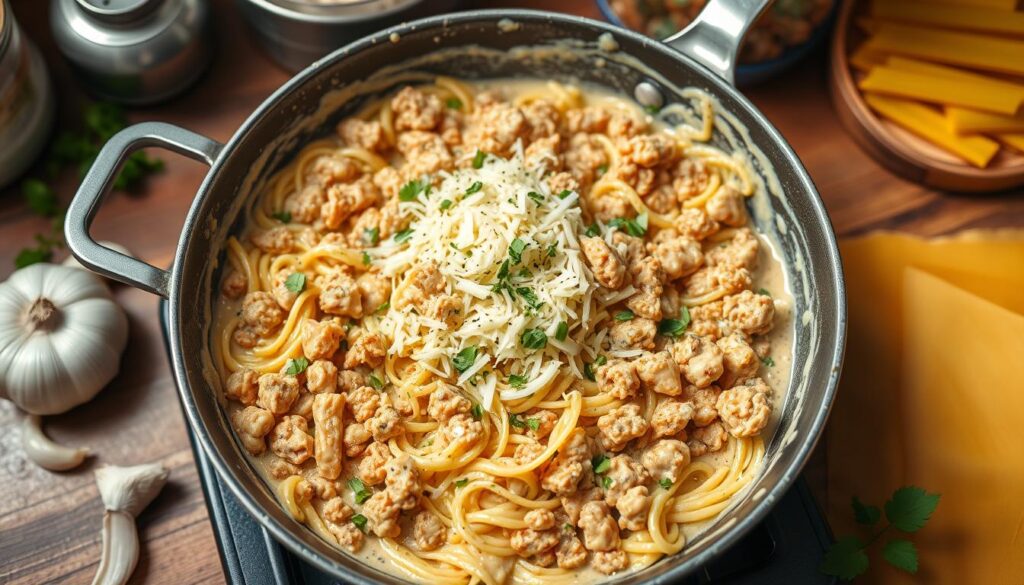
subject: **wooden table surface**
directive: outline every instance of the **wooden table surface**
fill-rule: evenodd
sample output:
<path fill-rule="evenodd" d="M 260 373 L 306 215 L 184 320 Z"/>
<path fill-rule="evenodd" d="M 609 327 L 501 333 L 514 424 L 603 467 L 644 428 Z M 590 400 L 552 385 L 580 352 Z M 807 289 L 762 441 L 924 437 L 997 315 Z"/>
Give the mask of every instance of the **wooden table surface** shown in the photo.
<path fill-rule="evenodd" d="M 171 470 L 170 483 L 139 519 L 143 549 L 133 583 L 198 583 L 224 580 L 177 397 L 161 339 L 155 296 L 118 285 L 114 294 L 130 315 L 131 332 L 120 375 L 93 401 L 66 414 L 45 419 L 49 435 L 69 445 L 88 445 L 96 455 L 73 472 L 50 474 L 24 459 L 16 426 L 21 417 L 8 401 L 0 403 L 0 583 L 90 582 L 98 563 L 102 509 L 91 473 L 98 464 L 135 464 L 160 460 Z M 892 229 L 933 236 L 971 227 L 1024 226 L 1024 197 L 1021 192 L 988 196 L 961 196 L 934 192 L 894 177 L 861 152 L 839 126 L 828 95 L 824 55 L 818 55 L 783 77 L 749 91 L 749 95 L 789 140 L 817 183 L 838 234 L 845 237 L 877 229 Z M 130 112 L 131 121 L 159 120 L 181 125 L 225 142 L 248 114 L 289 77 L 258 50 L 231 0 L 213 1 L 219 43 L 213 67 L 195 88 L 168 104 Z M 139 194 L 112 196 L 101 212 L 92 233 L 99 238 L 117 241 L 155 265 L 169 265 L 186 211 L 207 167 L 163 152 L 166 169 Z M 14 0 L 12 8 L 30 37 L 42 48 L 58 91 L 62 121 L 73 120 L 83 98 L 56 49 L 48 29 L 48 1 Z M 14 188 L 0 193 L 0 278 L 7 278 L 18 250 L 32 242 L 33 234 L 47 230 L 47 220 L 32 215 Z M 561 9 L 597 18 L 598 12 L 590 0 L 561 1 Z M 57 184 L 64 203 L 74 194 L 73 176 Z M 505 3 L 540 8 L 553 5 L 547 0 Z M 501 2 L 476 2 L 482 6 Z"/>

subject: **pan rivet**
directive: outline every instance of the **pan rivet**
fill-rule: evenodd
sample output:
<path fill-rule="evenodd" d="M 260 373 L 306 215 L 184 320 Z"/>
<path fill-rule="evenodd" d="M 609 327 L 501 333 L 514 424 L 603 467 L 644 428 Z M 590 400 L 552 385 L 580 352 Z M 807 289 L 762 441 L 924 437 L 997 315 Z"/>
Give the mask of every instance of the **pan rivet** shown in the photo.
<path fill-rule="evenodd" d="M 634 97 L 642 106 L 647 107 L 661 108 L 664 102 L 664 98 L 656 86 L 649 82 L 645 81 L 637 84 L 634 90 Z"/>

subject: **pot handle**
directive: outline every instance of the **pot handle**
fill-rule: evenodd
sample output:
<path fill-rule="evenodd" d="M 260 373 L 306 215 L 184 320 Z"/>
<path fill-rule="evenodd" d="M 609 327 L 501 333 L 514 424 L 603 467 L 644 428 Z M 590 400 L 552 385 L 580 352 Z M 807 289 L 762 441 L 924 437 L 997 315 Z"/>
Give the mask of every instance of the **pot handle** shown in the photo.
<path fill-rule="evenodd" d="M 731 85 L 735 85 L 735 70 L 738 53 L 744 37 L 747 31 L 765 9 L 771 0 L 710 0 L 693 21 L 683 30 L 667 38 L 664 42 L 702 64 Z"/>
<path fill-rule="evenodd" d="M 206 137 L 173 125 L 159 122 L 148 122 L 133 125 L 122 130 L 109 139 L 99 153 L 70 204 L 65 219 L 65 237 L 71 252 L 81 263 L 92 271 L 166 298 L 169 294 L 170 272 L 105 247 L 96 242 L 90 234 L 90 228 L 104 197 L 108 194 L 122 164 L 131 153 L 145 147 L 161 147 L 212 166 L 223 148 L 222 144 Z"/>

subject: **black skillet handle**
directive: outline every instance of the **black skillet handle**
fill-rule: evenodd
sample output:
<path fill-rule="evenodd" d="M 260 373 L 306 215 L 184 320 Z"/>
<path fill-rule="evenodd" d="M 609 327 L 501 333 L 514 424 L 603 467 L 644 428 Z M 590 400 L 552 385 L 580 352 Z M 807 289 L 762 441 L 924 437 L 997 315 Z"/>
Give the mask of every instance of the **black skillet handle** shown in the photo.
<path fill-rule="evenodd" d="M 746 32 L 766 8 L 771 0 L 710 0 L 692 23 L 681 31 L 663 41 L 700 63 L 731 85 L 735 85 L 735 71 L 738 53 Z"/>

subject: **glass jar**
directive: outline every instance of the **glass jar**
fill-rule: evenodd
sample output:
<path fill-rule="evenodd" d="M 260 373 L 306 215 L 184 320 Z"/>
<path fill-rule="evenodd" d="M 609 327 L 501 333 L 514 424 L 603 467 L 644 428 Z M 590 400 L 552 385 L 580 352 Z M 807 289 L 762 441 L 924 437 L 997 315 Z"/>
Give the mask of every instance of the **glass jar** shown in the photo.
<path fill-rule="evenodd" d="M 17 24 L 7 0 L 0 0 L 0 188 L 12 183 L 30 166 L 45 146 L 53 123 L 54 107 L 52 91 L 45 64 L 36 47 L 26 38 Z"/>

